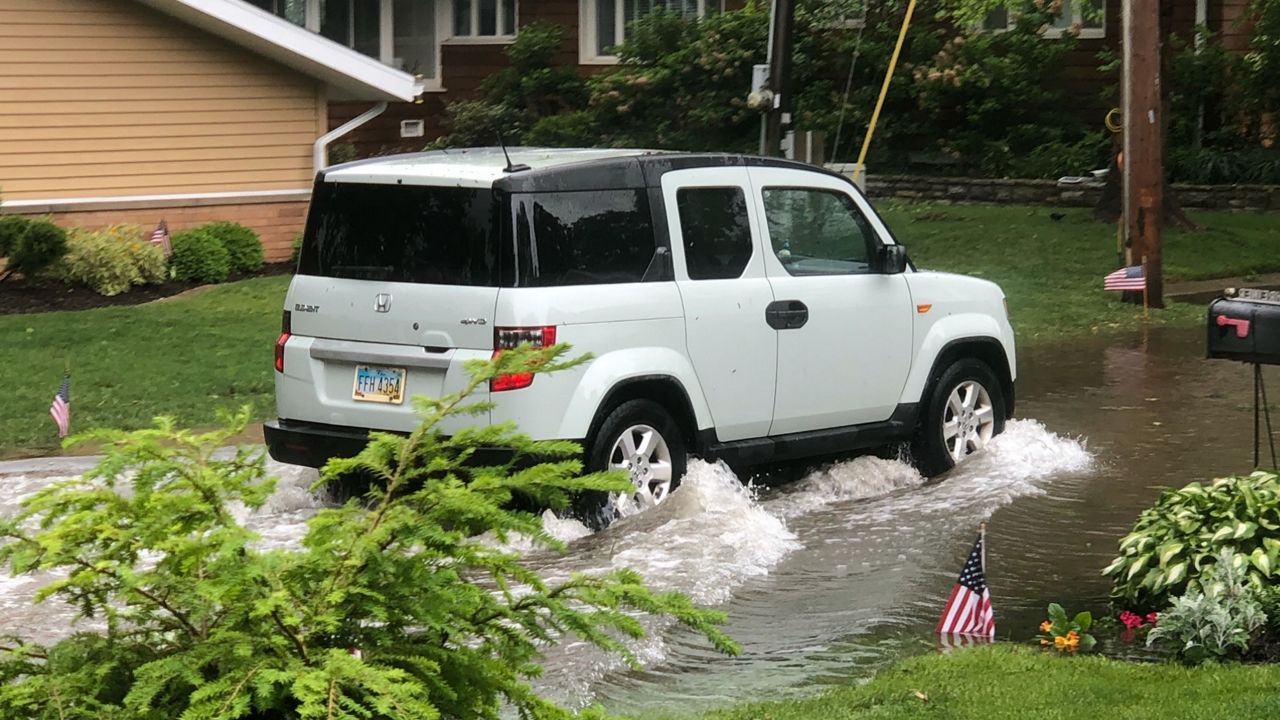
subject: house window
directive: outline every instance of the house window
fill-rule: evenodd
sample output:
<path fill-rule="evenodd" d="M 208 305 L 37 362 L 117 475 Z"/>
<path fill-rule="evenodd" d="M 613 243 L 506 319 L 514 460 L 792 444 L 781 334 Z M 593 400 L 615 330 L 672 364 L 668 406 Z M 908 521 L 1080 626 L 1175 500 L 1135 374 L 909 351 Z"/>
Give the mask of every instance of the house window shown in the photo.
<path fill-rule="evenodd" d="M 1079 38 L 1105 38 L 1105 0 L 1061 0 L 1062 10 L 1046 30 L 1044 38 L 1059 38 L 1072 29 L 1079 28 Z M 1010 29 L 1016 24 L 1016 16 L 1005 6 L 988 14 L 981 25 L 984 30 L 997 32 Z"/>
<path fill-rule="evenodd" d="M 515 36 L 517 25 L 517 0 L 453 0 L 453 17 L 452 38 L 464 40 L 509 40 Z"/>
<path fill-rule="evenodd" d="M 384 63 L 429 80 L 439 80 L 439 28 L 448 26 L 440 20 L 440 11 L 448 9 L 447 0 L 247 0 L 253 5 Z"/>
<path fill-rule="evenodd" d="M 664 8 L 680 12 L 688 17 L 700 17 L 723 10 L 723 0 L 582 0 L 580 12 L 581 27 L 585 30 L 580 34 L 580 54 L 582 62 L 595 63 L 611 63 L 617 60 L 615 47 L 625 42 L 630 24 L 654 10 Z"/>

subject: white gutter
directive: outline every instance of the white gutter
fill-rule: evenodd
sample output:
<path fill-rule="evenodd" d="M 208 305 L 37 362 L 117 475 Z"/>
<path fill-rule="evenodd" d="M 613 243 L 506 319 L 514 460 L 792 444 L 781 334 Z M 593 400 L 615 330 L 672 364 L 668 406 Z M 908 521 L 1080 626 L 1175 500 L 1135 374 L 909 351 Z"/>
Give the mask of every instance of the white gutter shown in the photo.
<path fill-rule="evenodd" d="M 388 105 L 387 101 L 381 101 L 368 110 L 317 139 L 313 146 L 313 163 L 315 172 L 319 172 L 327 167 L 327 146 L 336 139 L 354 130 L 380 115 L 386 110 Z"/>

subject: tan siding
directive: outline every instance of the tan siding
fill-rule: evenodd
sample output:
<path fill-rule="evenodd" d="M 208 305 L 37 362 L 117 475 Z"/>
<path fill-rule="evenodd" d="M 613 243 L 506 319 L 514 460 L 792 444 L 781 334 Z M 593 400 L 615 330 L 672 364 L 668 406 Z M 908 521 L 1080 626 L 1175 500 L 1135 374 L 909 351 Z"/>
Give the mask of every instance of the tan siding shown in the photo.
<path fill-rule="evenodd" d="M 306 188 L 312 179 L 311 149 L 326 108 L 315 81 L 129 0 L 0 0 L 0 189 L 5 200 L 26 200 Z"/>

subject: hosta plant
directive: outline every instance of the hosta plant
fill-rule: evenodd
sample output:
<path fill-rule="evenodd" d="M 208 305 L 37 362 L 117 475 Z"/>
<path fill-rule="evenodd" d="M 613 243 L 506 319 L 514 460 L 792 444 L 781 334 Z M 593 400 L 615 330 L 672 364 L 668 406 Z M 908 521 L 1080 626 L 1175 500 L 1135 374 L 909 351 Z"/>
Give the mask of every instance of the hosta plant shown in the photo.
<path fill-rule="evenodd" d="M 1260 471 L 1249 475 L 1220 478 L 1208 484 L 1192 483 L 1180 489 L 1164 491 L 1154 506 L 1142 513 L 1131 532 L 1120 540 L 1120 554 L 1102 573 L 1113 580 L 1112 600 L 1123 607 L 1146 611 L 1160 609 L 1173 598 L 1184 594 L 1191 583 L 1216 562 L 1218 554 L 1225 549 L 1233 550 L 1232 560 L 1246 581 L 1257 589 L 1273 582 L 1280 559 L 1280 475 Z"/>
<path fill-rule="evenodd" d="M 1246 563 L 1235 562 L 1240 556 L 1228 548 L 1217 554 L 1213 569 L 1198 581 L 1185 595 L 1173 599 L 1172 606 L 1159 614 L 1159 623 L 1148 635 L 1148 645 L 1166 643 L 1185 660 L 1192 663 L 1238 656 L 1247 650 L 1255 633 L 1262 628 L 1267 619 L 1259 603 L 1257 590 L 1247 583 L 1245 576 Z"/>
<path fill-rule="evenodd" d="M 242 521 L 244 510 L 262 508 L 274 488 L 260 451 L 218 452 L 250 420 L 247 409 L 224 431 L 196 435 L 164 422 L 150 431 L 98 433 L 108 455 L 86 478 L 54 483 L 27 499 L 16 516 L 0 523 L 0 559 L 16 573 L 33 573 L 44 585 L 37 598 L 64 602 L 101 624 L 47 647 L 29 641 L 0 639 L 0 717 L 6 720 L 171 719 L 495 720 L 504 717 L 568 719 L 573 714 L 533 690 L 544 649 L 563 639 L 582 642 L 635 663 L 628 640 L 645 635 L 644 615 L 665 615 L 707 637 L 720 651 L 735 652 L 737 646 L 718 629 L 724 614 L 696 607 L 684 594 L 651 591 L 635 572 L 622 568 L 549 580 L 506 543 L 516 533 L 544 547 L 563 548 L 543 529 L 541 516 L 518 506 L 566 507 L 572 494 L 584 490 L 619 492 L 632 486 L 621 474 L 581 475 L 580 448 L 565 441 L 533 441 L 503 424 L 441 433 L 442 419 L 488 411 L 468 396 L 498 375 L 566 369 L 563 345 L 534 351 L 526 347 L 469 365 L 474 377 L 466 389 L 438 400 L 414 399 L 423 423 L 407 436 L 376 433 L 362 454 L 327 465 L 321 481 L 352 473 L 371 481 L 368 495 L 318 512 L 295 548 L 264 548 Z M 514 449 L 518 463 L 481 464 L 474 451 L 495 445 Z"/>

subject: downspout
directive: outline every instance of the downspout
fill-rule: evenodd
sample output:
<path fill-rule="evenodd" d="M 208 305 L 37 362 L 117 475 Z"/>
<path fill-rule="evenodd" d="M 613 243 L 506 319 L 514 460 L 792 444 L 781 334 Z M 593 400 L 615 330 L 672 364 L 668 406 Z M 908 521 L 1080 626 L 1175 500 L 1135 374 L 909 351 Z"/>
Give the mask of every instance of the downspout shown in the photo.
<path fill-rule="evenodd" d="M 313 163 L 315 172 L 319 172 L 327 167 L 327 148 L 330 143 L 339 138 L 358 128 L 380 115 L 386 110 L 388 105 L 386 100 L 378 103 L 368 110 L 333 130 L 321 136 L 313 145 Z"/>

